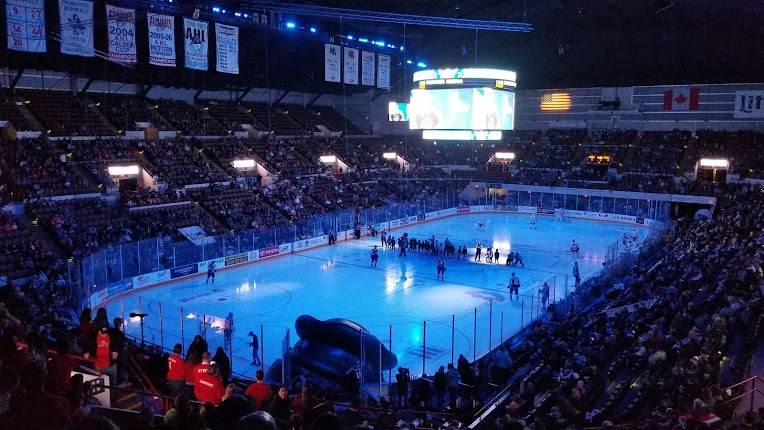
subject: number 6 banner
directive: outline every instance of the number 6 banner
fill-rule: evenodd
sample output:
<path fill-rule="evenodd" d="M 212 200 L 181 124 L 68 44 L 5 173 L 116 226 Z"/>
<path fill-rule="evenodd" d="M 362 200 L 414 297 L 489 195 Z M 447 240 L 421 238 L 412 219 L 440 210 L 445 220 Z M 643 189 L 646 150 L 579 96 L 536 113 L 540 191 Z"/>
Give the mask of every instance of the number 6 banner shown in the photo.
<path fill-rule="evenodd" d="M 46 51 L 45 27 L 44 0 L 7 0 L 6 6 L 8 45 L 8 49 L 17 51 L 41 53 Z"/>
<path fill-rule="evenodd" d="M 137 59 L 135 36 L 135 21 L 136 15 L 134 9 L 130 9 L 112 6 L 107 4 L 106 8 L 109 50 L 108 53 L 109 58 L 118 61 L 130 63 L 135 63 Z"/>

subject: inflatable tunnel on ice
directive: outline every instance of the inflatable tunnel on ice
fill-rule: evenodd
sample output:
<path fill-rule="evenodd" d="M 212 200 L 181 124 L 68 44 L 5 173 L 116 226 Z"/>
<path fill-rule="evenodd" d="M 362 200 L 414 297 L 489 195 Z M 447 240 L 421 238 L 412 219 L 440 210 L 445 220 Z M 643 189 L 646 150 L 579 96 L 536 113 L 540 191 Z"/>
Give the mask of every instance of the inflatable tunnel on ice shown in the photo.
<path fill-rule="evenodd" d="M 338 380 L 342 378 L 360 362 L 362 344 L 365 354 L 367 367 L 380 369 L 380 343 L 379 339 L 362 326 L 352 321 L 344 319 L 330 319 L 322 321 L 308 315 L 301 315 L 295 323 L 296 332 L 300 338 L 294 347 L 291 355 L 292 363 L 311 371 L 328 379 Z M 397 357 L 382 344 L 381 353 L 381 370 L 393 369 L 397 364 Z"/>

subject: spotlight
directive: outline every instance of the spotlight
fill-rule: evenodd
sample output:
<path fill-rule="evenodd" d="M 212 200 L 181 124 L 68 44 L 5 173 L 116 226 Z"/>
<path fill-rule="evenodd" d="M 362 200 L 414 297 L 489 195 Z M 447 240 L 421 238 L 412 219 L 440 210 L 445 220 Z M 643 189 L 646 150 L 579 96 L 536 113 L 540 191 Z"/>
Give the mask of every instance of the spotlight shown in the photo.
<path fill-rule="evenodd" d="M 314 27 L 310 27 L 310 32 L 312 33 L 316 33 L 317 31 L 318 30 Z"/>
<path fill-rule="evenodd" d="M 286 23 L 286 28 L 291 29 L 297 28 L 295 23 L 290 21 Z"/>

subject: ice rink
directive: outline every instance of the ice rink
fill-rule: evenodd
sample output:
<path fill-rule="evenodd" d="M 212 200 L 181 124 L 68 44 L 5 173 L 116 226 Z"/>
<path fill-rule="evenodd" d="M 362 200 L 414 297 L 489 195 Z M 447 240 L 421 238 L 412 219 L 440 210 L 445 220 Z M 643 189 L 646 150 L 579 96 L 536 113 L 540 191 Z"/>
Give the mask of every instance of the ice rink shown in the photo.
<path fill-rule="evenodd" d="M 537 229 L 529 229 L 528 215 L 506 214 L 473 214 L 456 216 L 394 230 L 391 234 L 396 238 L 404 232 L 421 239 L 434 235 L 440 242 L 448 238 L 456 245 L 470 246 L 470 255 L 466 261 L 447 258 L 445 281 L 436 280 L 436 257 L 412 252 L 400 258 L 397 251 L 380 249 L 378 268 L 370 268 L 370 249 L 379 243 L 379 237 L 368 237 L 358 241 L 349 241 L 218 271 L 215 284 L 205 285 L 205 275 L 138 291 L 111 302 L 108 307 L 110 317 L 140 311 L 150 314 L 145 320 L 145 340 L 169 348 L 182 341 L 185 348 L 201 329 L 200 321 L 210 319 L 209 314 L 223 319 L 230 311 L 234 314 L 233 371 L 251 376 L 259 366 L 253 366 L 248 334 L 250 330 L 259 336 L 266 367 L 281 356 L 286 330 L 291 330 L 291 344 L 297 341 L 293 323 L 300 315 L 307 314 L 319 319 L 346 318 L 363 325 L 393 350 L 402 366 L 409 367 L 413 373 L 421 373 L 423 365 L 429 374 L 461 353 L 471 360 L 484 354 L 539 313 L 538 288 L 545 280 L 550 282 L 550 301 L 558 299 L 573 288 L 572 263 L 577 260 L 584 281 L 600 271 L 608 247 L 620 239 L 623 233 L 636 231 L 633 225 L 583 220 L 557 221 L 549 216 L 538 216 Z M 501 250 L 501 265 L 472 261 L 476 242 Z M 512 271 L 521 279 L 520 300 L 509 300 L 507 286 Z M 214 326 L 205 329 L 211 352 L 223 344 L 222 332 Z M 504 267 L 505 258 L 510 249 L 521 253 L 526 267 Z M 573 239 L 581 244 L 580 258 L 574 259 L 568 250 Z M 133 319 L 126 327 L 129 334 L 140 337 L 140 325 Z M 639 241 L 644 240 L 648 230 L 639 227 Z"/>

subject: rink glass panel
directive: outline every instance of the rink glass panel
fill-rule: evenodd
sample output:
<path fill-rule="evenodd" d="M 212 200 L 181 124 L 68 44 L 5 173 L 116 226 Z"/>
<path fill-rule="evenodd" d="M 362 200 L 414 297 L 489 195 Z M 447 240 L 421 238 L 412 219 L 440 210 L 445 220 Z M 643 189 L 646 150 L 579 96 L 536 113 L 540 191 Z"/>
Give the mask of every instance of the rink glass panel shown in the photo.
<path fill-rule="evenodd" d="M 372 225 L 379 229 L 381 223 L 415 216 L 464 204 L 487 205 L 536 206 L 549 210 L 560 208 L 640 216 L 658 220 L 668 219 L 669 202 L 594 196 L 587 196 L 584 189 L 579 195 L 508 190 L 504 193 L 490 195 L 467 197 L 456 189 L 428 198 L 357 211 L 351 209 L 304 218 L 269 229 L 250 230 L 210 237 L 205 244 L 197 246 L 189 241 L 174 242 L 167 236 L 110 246 L 83 258 L 79 266 L 84 291 L 92 293 L 108 289 L 110 296 L 118 293 L 118 287 L 136 276 L 213 259 L 226 257 L 268 247 L 324 235 L 332 231 L 352 230 L 357 220 L 363 227 Z M 215 327 L 225 315 L 207 315 L 194 309 L 187 309 L 175 304 L 152 302 L 142 303 L 136 294 L 115 299 L 111 306 L 118 306 L 124 317 L 135 311 L 145 312 L 158 320 L 174 319 L 182 330 L 144 329 L 145 340 L 170 350 L 175 343 L 187 345 L 201 327 L 206 327 L 206 334 L 212 338 L 222 337 L 222 331 Z M 475 311 L 453 315 L 454 321 L 430 321 L 426 329 L 433 332 L 456 330 L 474 335 L 487 334 L 471 340 L 473 349 L 478 356 L 486 353 L 517 330 L 522 324 L 502 317 L 508 303 L 492 302 L 480 306 L 475 317 Z M 262 326 L 261 352 L 266 359 L 266 366 L 281 357 L 283 343 L 289 326 Z M 538 294 L 523 298 L 523 321 L 538 313 Z M 569 279 L 555 279 L 555 297 L 558 301 L 562 296 L 561 289 L 567 294 Z M 132 336 L 140 336 L 140 324 L 127 317 L 127 332 Z M 233 342 L 249 343 L 247 331 L 239 330 L 234 335 Z M 240 366 L 252 357 L 234 357 Z M 612 251 L 613 258 L 619 256 L 615 244 Z M 450 362 L 450 350 L 439 354 L 446 354 Z M 425 358 L 433 352 L 424 350 Z M 425 329 L 422 321 L 422 336 Z"/>

